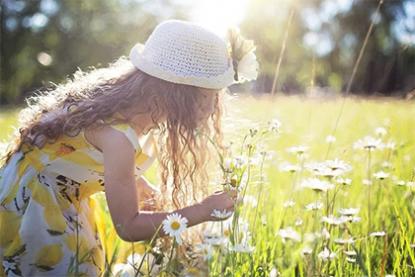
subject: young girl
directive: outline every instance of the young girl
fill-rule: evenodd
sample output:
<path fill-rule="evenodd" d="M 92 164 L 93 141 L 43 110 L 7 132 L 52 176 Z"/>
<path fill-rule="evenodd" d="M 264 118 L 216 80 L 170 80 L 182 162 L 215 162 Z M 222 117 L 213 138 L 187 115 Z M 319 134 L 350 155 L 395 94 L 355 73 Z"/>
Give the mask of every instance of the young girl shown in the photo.
<path fill-rule="evenodd" d="M 94 203 L 91 196 L 97 192 L 104 191 L 112 220 L 119 236 L 126 241 L 150 240 L 169 212 L 155 211 L 155 206 L 168 210 L 174 205 L 174 211 L 187 218 L 189 227 L 206 221 L 219 220 L 211 217 L 212 209 L 232 211 L 237 196 L 236 192 L 218 191 L 207 197 L 208 183 L 206 169 L 209 154 L 207 137 L 214 137 L 217 144 L 221 146 L 221 94 L 231 84 L 256 78 L 256 68 L 248 67 L 253 50 L 240 36 L 233 36 L 229 45 L 220 37 L 196 24 L 179 20 L 168 20 L 158 25 L 144 45 L 138 44 L 132 48 L 129 59 L 121 58 L 106 68 L 92 70 L 88 73 L 77 72 L 73 80 L 31 98 L 32 103 L 20 113 L 21 124 L 18 136 L 12 141 L 0 167 L 0 272 L 0 276 L 66 276 L 69 268 L 76 263 L 78 275 L 99 276 L 104 269 L 104 255 L 94 219 Z M 160 191 L 146 180 L 141 174 L 158 158 L 162 184 Z M 158 236 L 167 235 L 160 229 Z"/>

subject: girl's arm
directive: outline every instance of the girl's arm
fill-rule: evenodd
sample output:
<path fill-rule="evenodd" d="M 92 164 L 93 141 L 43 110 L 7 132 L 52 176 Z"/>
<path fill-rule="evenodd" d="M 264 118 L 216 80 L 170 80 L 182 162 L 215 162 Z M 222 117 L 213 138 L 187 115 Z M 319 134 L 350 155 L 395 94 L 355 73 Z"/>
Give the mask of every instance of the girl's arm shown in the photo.
<path fill-rule="evenodd" d="M 169 213 L 165 212 L 152 212 L 139 210 L 139 195 L 137 188 L 134 172 L 135 164 L 135 154 L 133 146 L 123 133 L 109 127 L 102 127 L 96 137 L 100 138 L 96 142 L 103 152 L 104 156 L 104 166 L 105 170 L 104 174 L 105 192 L 111 217 L 118 234 L 123 240 L 130 241 L 150 240 L 159 226 Z M 190 227 L 210 219 L 210 213 L 200 204 L 196 204 L 176 211 L 188 219 L 188 226 Z M 160 227 L 159 236 L 166 235 Z"/>

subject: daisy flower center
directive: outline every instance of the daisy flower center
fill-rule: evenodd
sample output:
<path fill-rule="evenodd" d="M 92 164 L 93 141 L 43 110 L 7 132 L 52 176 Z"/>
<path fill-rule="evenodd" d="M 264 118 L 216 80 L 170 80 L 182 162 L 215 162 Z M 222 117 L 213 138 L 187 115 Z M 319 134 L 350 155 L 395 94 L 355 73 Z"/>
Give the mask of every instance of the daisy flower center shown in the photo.
<path fill-rule="evenodd" d="M 178 230 L 180 227 L 180 223 L 177 221 L 173 221 L 171 224 L 171 228 L 174 230 Z"/>
<path fill-rule="evenodd" d="M 229 229 L 225 229 L 223 232 L 223 233 L 225 237 L 229 237 L 230 235 L 230 230 Z"/>

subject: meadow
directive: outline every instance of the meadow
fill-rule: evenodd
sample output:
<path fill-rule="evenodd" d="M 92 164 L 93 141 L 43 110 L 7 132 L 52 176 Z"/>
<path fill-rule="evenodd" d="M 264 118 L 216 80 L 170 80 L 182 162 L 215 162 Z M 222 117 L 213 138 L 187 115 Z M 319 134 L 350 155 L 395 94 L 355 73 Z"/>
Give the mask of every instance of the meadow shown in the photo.
<path fill-rule="evenodd" d="M 224 121 L 225 141 L 230 150 L 228 156 L 220 158 L 211 183 L 213 189 L 223 185 L 225 189 L 238 189 L 240 200 L 233 216 L 217 214 L 229 218 L 223 221 L 206 223 L 201 234 L 202 242 L 185 241 L 190 236 L 185 233 L 200 230 L 194 227 L 171 237 L 171 251 L 162 251 L 159 240 L 131 243 L 121 241 L 114 232 L 102 196 L 97 195 L 102 207 L 97 214 L 107 259 L 106 276 L 270 276 L 415 276 L 415 233 L 414 229 L 415 189 L 415 147 L 414 142 L 415 102 L 382 98 L 374 99 L 347 98 L 319 99 L 279 96 L 272 99 L 239 96 L 227 100 Z M 16 122 L 17 110 L 0 111 L 0 140 L 5 140 Z M 187 254 L 177 250 L 177 238 L 183 236 L 184 243 L 192 246 Z M 145 173 L 148 178 L 156 182 L 156 164 Z M 174 223 L 185 225 L 184 221 L 178 220 Z"/>

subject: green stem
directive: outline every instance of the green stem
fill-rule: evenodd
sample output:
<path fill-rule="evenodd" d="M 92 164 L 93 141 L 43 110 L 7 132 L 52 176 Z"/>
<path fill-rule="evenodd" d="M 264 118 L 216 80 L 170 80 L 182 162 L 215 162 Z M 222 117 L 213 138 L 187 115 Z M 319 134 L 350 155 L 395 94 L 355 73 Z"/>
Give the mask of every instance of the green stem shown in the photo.
<path fill-rule="evenodd" d="M 255 229 L 257 216 L 259 206 L 261 202 L 260 201 L 261 196 L 263 187 L 263 166 L 265 158 L 265 155 L 263 155 L 260 168 L 260 176 L 261 182 L 259 184 L 260 186 L 258 196 L 258 203 L 256 207 L 254 219 L 253 226 Z"/>
<path fill-rule="evenodd" d="M 150 246 L 152 246 L 161 228 L 162 224 L 160 224 L 158 228 L 157 228 L 155 233 L 151 239 L 149 243 Z M 148 253 L 147 252 L 146 250 L 142 258 L 139 266 L 135 274 L 135 277 L 137 277 L 143 264 L 144 260 Z"/>
<path fill-rule="evenodd" d="M 169 257 L 169 260 L 167 265 L 167 269 L 170 270 L 171 261 L 173 257 L 173 255 L 174 249 L 176 245 L 176 238 L 174 238 L 173 241 L 173 243 Z"/>

